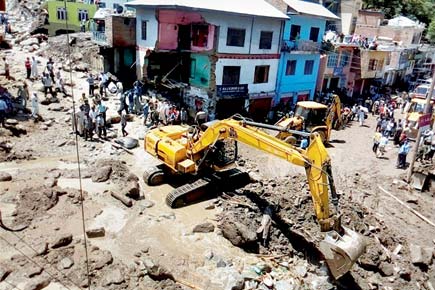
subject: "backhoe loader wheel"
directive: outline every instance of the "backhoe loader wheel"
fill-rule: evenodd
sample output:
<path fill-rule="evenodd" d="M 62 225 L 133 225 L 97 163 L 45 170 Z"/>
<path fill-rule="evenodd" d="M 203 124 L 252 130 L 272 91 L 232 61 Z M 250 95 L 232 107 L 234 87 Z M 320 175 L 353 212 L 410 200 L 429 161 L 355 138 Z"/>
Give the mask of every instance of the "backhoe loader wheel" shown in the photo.
<path fill-rule="evenodd" d="M 143 179 L 146 184 L 150 186 L 156 186 L 162 184 L 164 181 L 164 171 L 161 169 L 157 167 L 153 167 L 146 169 L 143 174 Z"/>

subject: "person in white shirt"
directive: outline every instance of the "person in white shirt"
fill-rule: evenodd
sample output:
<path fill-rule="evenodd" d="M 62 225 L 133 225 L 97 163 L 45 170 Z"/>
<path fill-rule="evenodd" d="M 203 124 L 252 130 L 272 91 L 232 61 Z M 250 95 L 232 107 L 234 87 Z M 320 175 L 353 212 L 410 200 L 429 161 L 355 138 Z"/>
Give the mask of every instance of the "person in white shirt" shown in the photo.
<path fill-rule="evenodd" d="M 35 119 L 37 119 L 39 114 L 39 101 L 38 97 L 36 93 L 33 93 L 32 97 L 31 98 L 31 116 Z"/>

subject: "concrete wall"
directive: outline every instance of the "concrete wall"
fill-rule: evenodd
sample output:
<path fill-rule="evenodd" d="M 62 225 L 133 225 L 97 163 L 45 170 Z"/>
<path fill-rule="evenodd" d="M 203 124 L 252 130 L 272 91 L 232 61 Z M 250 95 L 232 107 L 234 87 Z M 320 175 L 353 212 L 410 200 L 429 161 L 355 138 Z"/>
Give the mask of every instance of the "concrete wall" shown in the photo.
<path fill-rule="evenodd" d="M 121 47 L 136 46 L 136 19 L 134 18 L 125 17 L 113 15 L 110 15 L 105 18 L 105 32 L 107 39 L 107 43 L 112 47 Z"/>
<path fill-rule="evenodd" d="M 390 52 L 386 51 L 361 50 L 360 54 L 361 68 L 361 78 L 382 78 L 386 60 Z M 378 65 L 376 70 L 369 70 L 369 63 L 371 59 L 374 59 L 378 61 L 378 63 L 382 62 L 382 66 Z"/>
<path fill-rule="evenodd" d="M 217 52 L 220 53 L 253 54 L 274 54 L 279 53 L 280 48 L 279 46 L 281 25 L 282 21 L 274 19 L 258 17 L 243 16 L 227 14 L 203 12 L 201 14 L 205 19 L 209 23 L 217 26 L 219 30 L 217 42 Z M 245 41 L 243 47 L 227 46 L 227 36 L 228 28 L 245 29 Z M 259 49 L 259 40 L 261 31 L 272 31 L 273 33 L 272 45 L 271 49 Z"/>
<path fill-rule="evenodd" d="M 200 54 L 191 54 L 191 60 L 192 58 L 193 62 L 191 65 L 191 76 L 189 79 L 190 84 L 197 87 L 208 88 L 210 84 L 210 72 L 211 70 L 209 57 L 208 55 Z"/>
<path fill-rule="evenodd" d="M 300 40 L 309 40 L 310 33 L 311 27 L 319 27 L 319 33 L 317 42 L 321 42 L 325 31 L 326 20 L 321 18 L 303 16 L 299 15 L 291 15 L 290 20 L 286 21 L 284 30 L 283 39 L 288 40 L 290 39 L 291 25 L 293 24 L 301 26 L 300 35 Z"/>
<path fill-rule="evenodd" d="M 147 49 L 153 49 L 156 45 L 158 38 L 158 23 L 154 9 L 146 9 L 140 8 L 136 10 L 136 65 L 136 72 L 139 79 L 141 79 L 143 74 L 142 69 L 144 62 L 144 58 L 146 54 Z M 147 21 L 147 36 L 146 40 L 142 40 L 141 35 L 142 21 Z"/>
<path fill-rule="evenodd" d="M 403 27 L 399 27 L 385 26 L 376 27 L 358 26 L 358 24 L 355 30 L 355 34 L 360 35 L 371 38 L 376 37 L 374 36 L 381 37 L 387 37 L 392 39 L 393 41 L 402 42 L 402 45 L 418 44 L 420 42 L 423 30 L 422 28 Z"/>
<path fill-rule="evenodd" d="M 305 54 L 283 53 L 281 56 L 279 70 L 278 74 L 279 78 L 277 81 L 277 98 L 276 102 L 279 102 L 279 98 L 283 98 L 291 95 L 296 92 L 294 101 L 296 101 L 296 97 L 298 92 L 306 91 L 310 91 L 310 99 L 312 99 L 314 95 L 315 91 L 317 78 L 320 64 L 320 54 Z M 296 60 L 296 70 L 295 75 L 286 75 L 286 71 L 287 61 L 291 60 Z M 305 60 L 313 60 L 314 62 L 313 71 L 311 75 L 304 75 Z"/>
<path fill-rule="evenodd" d="M 219 59 L 216 65 L 216 85 L 222 85 L 223 73 L 223 66 L 241 66 L 240 75 L 240 84 L 248 84 L 249 93 L 271 92 L 275 90 L 275 85 L 277 76 L 277 72 L 279 60 L 277 59 Z M 261 65 L 269 65 L 269 75 L 267 83 L 256 84 L 252 83 L 254 82 L 255 67 Z"/>
<path fill-rule="evenodd" d="M 98 7 L 94 4 L 86 4 L 82 2 L 66 2 L 68 22 L 69 29 L 73 29 L 75 30 L 80 27 L 80 22 L 78 16 L 78 9 L 84 9 L 88 11 L 89 19 L 93 17 Z M 47 7 L 49 15 L 49 21 L 50 25 L 53 24 L 57 24 L 64 25 L 66 20 L 61 20 L 57 19 L 57 8 L 64 8 L 65 6 L 64 1 L 47 1 Z M 57 29 L 66 29 L 65 27 Z"/>

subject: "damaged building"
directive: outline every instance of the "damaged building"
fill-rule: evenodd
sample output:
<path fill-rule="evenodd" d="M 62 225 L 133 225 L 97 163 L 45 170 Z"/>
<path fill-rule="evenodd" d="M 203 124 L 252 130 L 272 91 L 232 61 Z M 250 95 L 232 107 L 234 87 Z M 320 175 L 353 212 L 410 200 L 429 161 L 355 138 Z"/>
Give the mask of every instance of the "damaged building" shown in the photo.
<path fill-rule="evenodd" d="M 206 111 L 211 117 L 224 118 L 236 113 L 248 113 L 256 119 L 263 119 L 270 110 L 275 94 L 275 87 L 280 54 L 280 41 L 282 33 L 283 23 L 288 17 L 264 1 L 253 1 L 248 5 L 227 0 L 216 1 L 206 0 L 199 1 L 155 0 L 149 1 L 135 0 L 125 5 L 136 9 L 136 71 L 137 77 L 156 87 L 163 96 L 188 107 L 191 115 L 200 110 Z"/>

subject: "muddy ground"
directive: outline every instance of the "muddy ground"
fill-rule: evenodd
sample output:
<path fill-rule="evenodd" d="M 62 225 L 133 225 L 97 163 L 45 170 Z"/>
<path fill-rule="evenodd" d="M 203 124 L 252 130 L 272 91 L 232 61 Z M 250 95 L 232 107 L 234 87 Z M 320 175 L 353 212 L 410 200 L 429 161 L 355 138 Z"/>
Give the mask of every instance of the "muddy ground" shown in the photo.
<path fill-rule="evenodd" d="M 395 169 L 397 148 L 389 144 L 385 158 L 377 159 L 371 151 L 375 120 L 371 115 L 363 128 L 354 122 L 344 130 L 333 132 L 331 146 L 327 149 L 331 156 L 336 187 L 340 195 L 340 210 L 343 224 L 364 236 L 368 244 L 367 252 L 362 256 L 347 275 L 337 281 L 332 278 L 316 246 L 323 237 L 314 217 L 303 169 L 242 145 L 238 167 L 258 180 L 243 188 L 216 198 L 175 210 L 167 207 L 163 201 L 172 188 L 168 185 L 148 188 L 141 179 L 144 168 L 157 162 L 143 150 L 143 142 L 129 153 L 112 145 L 120 130 L 119 124 L 111 125 L 109 142 L 100 140 L 86 142 L 71 133 L 72 97 L 59 97 L 59 103 L 39 106 L 43 120 L 34 123 L 27 113 L 21 113 L 9 122 L 8 128 L 0 130 L 0 178 L 0 208 L 4 225 L 17 232 L 0 230 L 0 289 L 83 289 L 91 285 L 93 289 L 432 289 L 435 285 L 435 272 L 433 263 L 435 228 L 412 213 L 388 193 L 392 194 L 433 222 L 435 217 L 434 189 L 423 193 L 411 190 L 402 180 L 406 171 Z M 0 83 L 15 91 L 15 87 L 24 77 L 24 58 L 35 54 L 41 62 L 40 72 L 45 64 L 50 50 L 62 45 L 63 37 L 39 45 L 33 52 L 18 43 L 10 50 L 1 52 L 8 56 L 15 81 L 11 82 L 0 76 Z M 268 206 L 272 208 L 273 223 L 266 244 L 255 233 Z M 69 81 L 75 85 L 66 88 L 76 97 L 87 90 L 81 66 L 76 66 Z M 134 117 L 127 127 L 132 137 L 143 138 L 144 130 L 140 117 Z M 112 95 L 106 102 L 112 115 L 116 112 L 117 101 Z M 112 192 L 128 196 L 129 206 L 114 198 Z M 80 192 L 76 145 L 79 153 L 83 192 Z M 87 255 L 85 249 L 82 214 L 86 230 L 94 230 L 86 237 Z M 30 82 L 31 92 L 40 90 L 40 81 Z M 61 55 L 54 54 L 56 62 L 62 63 Z M 63 71 L 64 77 L 69 79 L 69 73 Z M 78 34 L 84 40 L 90 36 Z"/>

